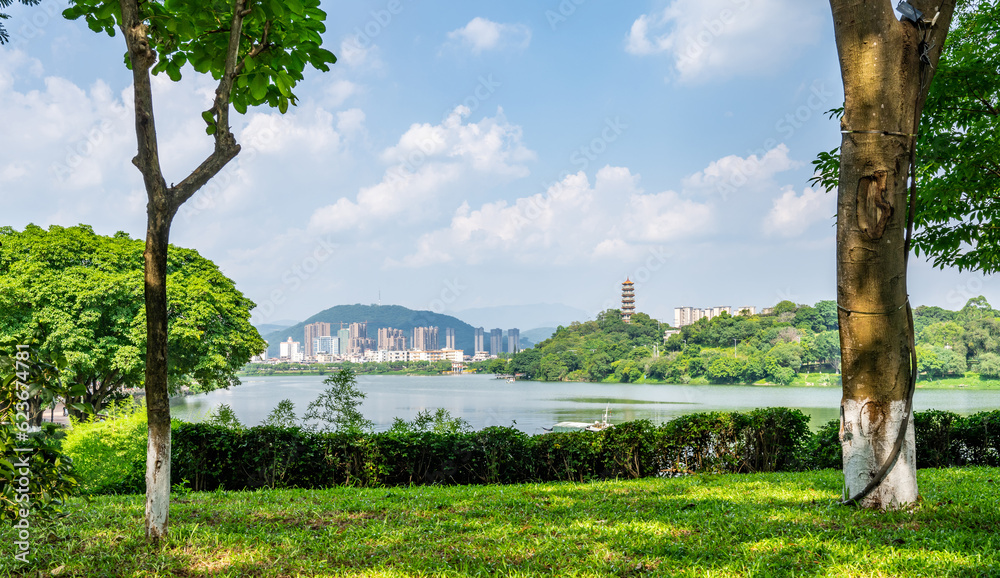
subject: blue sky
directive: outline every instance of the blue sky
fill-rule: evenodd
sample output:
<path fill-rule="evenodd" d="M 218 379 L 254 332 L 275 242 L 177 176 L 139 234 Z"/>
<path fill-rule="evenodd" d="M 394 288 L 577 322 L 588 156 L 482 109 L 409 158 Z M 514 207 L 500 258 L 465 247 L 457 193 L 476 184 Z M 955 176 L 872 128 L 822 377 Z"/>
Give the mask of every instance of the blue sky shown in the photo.
<path fill-rule="evenodd" d="M 324 42 L 340 59 L 329 73 L 310 72 L 296 90 L 301 102 L 286 115 L 262 107 L 232 121 L 244 152 L 180 211 L 172 230 L 172 243 L 196 249 L 217 263 L 258 306 L 255 323 L 302 318 L 336 304 L 384 302 L 458 315 L 466 309 L 545 303 L 561 303 L 589 316 L 616 304 L 621 280 L 634 279 L 638 310 L 672 322 L 674 306 L 770 305 L 784 299 L 810 303 L 835 296 L 834 195 L 809 186 L 812 157 L 839 144 L 838 125 L 823 113 L 844 100 L 827 3 L 789 0 L 684 0 L 613 3 L 594 0 L 467 2 L 382 0 L 322 3 L 329 20 Z M 45 0 L 36 8 L 12 7 L 12 43 L 0 49 L 0 98 L 5 118 L 0 153 L 0 194 L 5 225 L 88 223 L 105 235 L 119 230 L 144 237 L 145 195 L 135 167 L 130 74 L 122 65 L 123 43 L 61 18 L 62 2 Z M 210 101 L 214 83 L 188 70 L 179 84 L 157 76 L 154 85 L 161 150 L 169 182 L 180 181 L 211 149 L 200 115 Z M 950 270 L 938 271 L 916 258 L 909 279 L 912 302 L 956 309 L 975 294 L 1000 302 L 993 279 Z"/>

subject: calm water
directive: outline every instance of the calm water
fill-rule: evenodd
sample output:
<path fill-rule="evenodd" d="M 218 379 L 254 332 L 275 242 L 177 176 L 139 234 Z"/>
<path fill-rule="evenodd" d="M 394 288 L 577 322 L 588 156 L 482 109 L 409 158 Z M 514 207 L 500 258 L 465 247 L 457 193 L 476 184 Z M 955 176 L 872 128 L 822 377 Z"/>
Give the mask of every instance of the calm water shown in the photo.
<path fill-rule="evenodd" d="M 608 406 L 610 423 L 618 423 L 638 419 L 648 419 L 658 424 L 682 414 L 716 410 L 746 410 L 762 407 L 787 407 L 800 409 L 811 417 L 813 428 L 838 417 L 841 388 L 807 388 L 698 385 L 640 385 L 618 384 L 519 382 L 510 384 L 487 375 L 419 376 L 360 376 L 357 384 L 367 395 L 361 411 L 374 422 L 378 431 L 389 429 L 394 417 L 410 420 L 422 409 L 446 408 L 455 416 L 464 418 L 476 429 L 497 425 L 508 426 L 515 422 L 518 429 L 532 435 L 560 421 L 592 421 L 600 419 Z M 201 395 L 175 399 L 171 403 L 172 416 L 189 421 L 200 421 L 209 410 L 224 403 L 232 407 L 241 422 L 248 426 L 259 424 L 282 399 L 292 399 L 296 414 L 301 417 L 308 405 L 324 389 L 323 376 L 264 377 L 244 378 L 242 386 Z M 914 403 L 916 410 L 939 409 L 965 414 L 1000 408 L 1000 391 L 938 390 L 917 390 Z"/>

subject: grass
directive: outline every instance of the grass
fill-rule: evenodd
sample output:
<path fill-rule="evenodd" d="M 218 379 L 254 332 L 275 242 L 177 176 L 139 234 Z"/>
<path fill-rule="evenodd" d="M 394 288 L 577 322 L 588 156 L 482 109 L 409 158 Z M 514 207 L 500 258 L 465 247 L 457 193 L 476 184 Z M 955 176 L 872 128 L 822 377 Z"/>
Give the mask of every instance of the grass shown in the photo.
<path fill-rule="evenodd" d="M 786 474 L 716 475 L 575 484 L 391 488 L 189 493 L 172 501 L 170 539 L 161 547 L 148 546 L 143 539 L 143 497 L 137 496 L 102 497 L 89 502 L 73 500 L 66 519 L 33 529 L 34 565 L 21 568 L 6 551 L 0 560 L 0 575 L 180 577 L 273 577 L 328 576 L 390 577 L 545 576 L 1000 576 L 1000 509 L 997 504 L 1000 469 L 920 470 L 918 478 L 923 500 L 908 510 L 883 513 L 838 506 L 842 478 L 838 470 Z M 0 534 L 5 546 L 14 541 L 8 524 Z"/>

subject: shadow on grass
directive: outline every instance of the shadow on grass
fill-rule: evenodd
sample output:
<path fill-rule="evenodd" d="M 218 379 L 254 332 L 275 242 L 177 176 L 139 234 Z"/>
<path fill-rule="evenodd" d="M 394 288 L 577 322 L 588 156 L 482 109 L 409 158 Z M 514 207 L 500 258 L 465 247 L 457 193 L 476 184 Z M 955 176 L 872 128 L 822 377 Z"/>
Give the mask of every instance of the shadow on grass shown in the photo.
<path fill-rule="evenodd" d="M 703 576 L 865 575 L 956 576 L 998 575 L 1000 527 L 995 499 L 983 494 L 1000 475 L 999 469 L 921 471 L 921 490 L 931 497 L 910 511 L 879 513 L 838 506 L 840 472 L 730 476 L 694 476 L 684 479 L 510 486 L 484 486 L 199 493 L 172 504 L 171 540 L 162 549 L 146 545 L 142 537 L 142 497 L 119 497 L 74 503 L 74 514 L 48 530 L 59 539 L 36 545 L 37 563 L 30 573 L 0 561 L 0 575 L 30 575 L 65 565 L 61 576 L 545 576 Z"/>

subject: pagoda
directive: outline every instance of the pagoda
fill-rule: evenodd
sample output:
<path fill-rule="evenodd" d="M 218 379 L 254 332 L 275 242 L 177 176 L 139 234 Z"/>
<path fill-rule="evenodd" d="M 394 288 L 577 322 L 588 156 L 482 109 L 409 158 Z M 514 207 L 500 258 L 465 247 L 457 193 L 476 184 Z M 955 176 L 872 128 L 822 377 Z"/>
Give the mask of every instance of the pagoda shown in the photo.
<path fill-rule="evenodd" d="M 621 310 L 622 320 L 626 323 L 630 323 L 631 317 L 635 312 L 634 283 L 627 277 L 626 281 L 622 283 L 622 303 Z"/>

